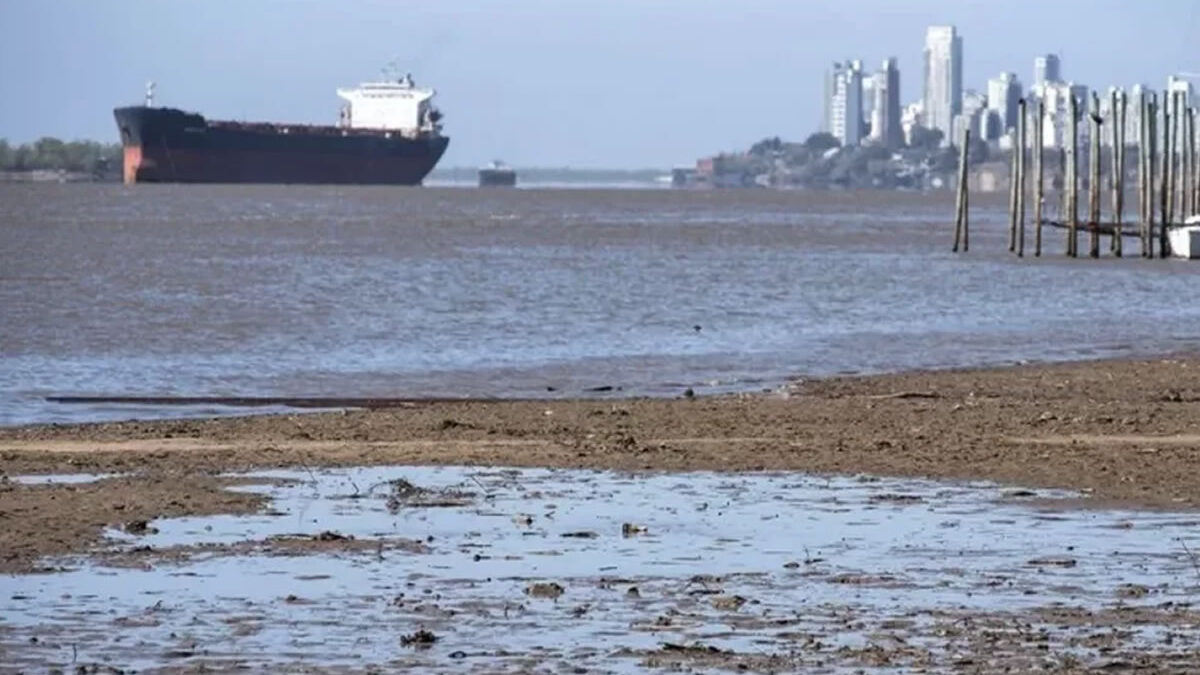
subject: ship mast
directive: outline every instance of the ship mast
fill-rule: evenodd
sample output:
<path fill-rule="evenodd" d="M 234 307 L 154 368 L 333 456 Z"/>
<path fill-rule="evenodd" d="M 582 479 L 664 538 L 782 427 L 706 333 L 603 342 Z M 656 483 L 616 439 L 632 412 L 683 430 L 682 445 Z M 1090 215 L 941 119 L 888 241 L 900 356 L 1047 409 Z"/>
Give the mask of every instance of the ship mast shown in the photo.
<path fill-rule="evenodd" d="M 156 84 L 152 81 L 148 81 L 146 84 L 145 95 L 145 107 L 153 107 L 154 92 Z"/>

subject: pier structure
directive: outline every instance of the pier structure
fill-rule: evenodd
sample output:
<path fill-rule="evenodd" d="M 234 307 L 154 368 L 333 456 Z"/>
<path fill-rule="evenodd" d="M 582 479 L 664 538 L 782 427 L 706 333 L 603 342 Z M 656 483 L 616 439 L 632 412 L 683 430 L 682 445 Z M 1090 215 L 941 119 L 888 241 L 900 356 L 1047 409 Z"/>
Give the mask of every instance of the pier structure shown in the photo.
<path fill-rule="evenodd" d="M 1010 164 L 1008 238 L 1008 250 L 1018 256 L 1025 256 L 1028 199 L 1032 191 L 1033 256 L 1041 256 L 1045 245 L 1044 228 L 1065 230 L 1065 255 L 1078 258 L 1080 233 L 1087 233 L 1087 256 L 1095 258 L 1102 256 L 1102 239 L 1109 238 L 1108 255 L 1124 256 L 1123 238 L 1137 238 L 1141 257 L 1166 258 L 1172 255 L 1169 232 L 1200 212 L 1200 155 L 1196 135 L 1197 111 L 1180 91 L 1141 92 L 1132 101 L 1124 90 L 1110 90 L 1107 105 L 1102 107 L 1100 94 L 1093 92 L 1090 101 L 1072 95 L 1068 103 L 1069 114 L 1064 145 L 1058 152 L 1057 175 L 1050 177 L 1060 192 L 1056 214 L 1051 213 L 1046 200 L 1047 162 L 1044 101 L 1036 99 L 1020 99 Z M 952 252 L 969 251 L 969 203 L 968 176 L 970 129 L 964 129 L 959 141 L 960 151 Z M 1080 219 L 1081 128 L 1087 128 L 1086 218 Z M 1136 106 L 1140 123 L 1136 139 L 1126 138 L 1127 114 L 1131 105 Z M 1130 190 L 1136 195 L 1137 214 L 1127 223 L 1125 199 Z M 1033 166 L 1033 177 L 1026 176 L 1029 161 Z M 1108 194 L 1106 211 L 1104 194 L 1106 185 Z"/>

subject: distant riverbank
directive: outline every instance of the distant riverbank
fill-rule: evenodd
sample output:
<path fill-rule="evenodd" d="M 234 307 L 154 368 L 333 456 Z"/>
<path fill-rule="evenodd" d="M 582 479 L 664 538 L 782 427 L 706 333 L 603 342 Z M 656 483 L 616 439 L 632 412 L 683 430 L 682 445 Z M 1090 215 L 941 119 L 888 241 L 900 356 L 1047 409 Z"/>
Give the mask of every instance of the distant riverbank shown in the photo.
<path fill-rule="evenodd" d="M 0 183 L 79 183 L 102 182 L 116 182 L 119 177 L 114 175 L 103 175 L 87 172 L 77 172 L 61 170 L 31 170 L 27 171 L 0 171 Z"/>

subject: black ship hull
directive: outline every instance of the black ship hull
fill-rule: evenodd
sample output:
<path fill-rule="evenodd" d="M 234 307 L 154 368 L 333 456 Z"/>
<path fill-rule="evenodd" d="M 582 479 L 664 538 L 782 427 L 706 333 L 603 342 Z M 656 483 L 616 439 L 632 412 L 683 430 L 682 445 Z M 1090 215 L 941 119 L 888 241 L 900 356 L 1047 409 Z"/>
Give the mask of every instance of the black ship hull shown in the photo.
<path fill-rule="evenodd" d="M 124 148 L 124 180 L 127 184 L 147 182 L 188 183 L 262 183 L 418 185 L 435 166 L 447 148 L 449 138 L 441 135 L 404 136 L 400 133 L 339 127 L 210 121 L 200 115 L 175 109 L 134 106 L 113 110 Z"/>

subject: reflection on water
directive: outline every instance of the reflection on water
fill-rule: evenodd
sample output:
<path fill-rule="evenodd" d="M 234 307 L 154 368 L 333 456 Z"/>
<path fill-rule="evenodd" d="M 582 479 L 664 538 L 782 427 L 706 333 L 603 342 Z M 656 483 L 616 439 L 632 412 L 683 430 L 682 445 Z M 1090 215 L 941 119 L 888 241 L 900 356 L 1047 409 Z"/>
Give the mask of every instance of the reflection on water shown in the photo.
<path fill-rule="evenodd" d="M 204 664 L 255 669 L 299 661 L 313 667 L 379 665 L 528 673 L 527 663 L 569 663 L 608 672 L 637 672 L 636 660 L 613 660 L 624 651 L 696 643 L 746 653 L 793 653 L 801 664 L 834 666 L 855 662 L 855 648 L 898 641 L 922 647 L 901 657 L 946 666 L 961 659 L 949 617 L 1023 616 L 1018 629 L 1054 651 L 1088 629 L 1042 623 L 1031 613 L 1050 606 L 1088 612 L 1187 607 L 1197 590 L 1189 549 L 1200 548 L 1193 514 L 1099 510 L 1040 511 L 1029 502 L 1067 493 L 1014 491 L 988 484 L 954 485 L 925 481 L 770 474 L 627 474 L 606 472 L 445 467 L 372 467 L 324 471 L 272 471 L 256 475 L 289 483 L 245 488 L 271 494 L 271 510 L 259 515 L 160 520 L 145 537 L 114 533 L 115 545 L 135 555 L 133 570 L 66 560 L 75 570 L 0 580 L 0 648 L 19 664 L 59 664 L 77 644 L 80 661 L 139 668 Z M 1122 644 L 1150 652 L 1188 652 L 1200 645 L 1197 623 L 1164 626 L 1161 619 L 1121 625 Z M 351 536 L 359 546 L 307 552 L 229 554 L 221 545 L 324 532 L 326 540 Z M 439 640 L 427 650 L 414 650 L 399 639 L 420 629 L 432 631 Z M 1073 650 L 1084 664 L 1103 663 L 1109 652 L 1098 642 Z M 399 540 L 421 543 L 410 551 L 384 545 Z M 812 638 L 796 656 L 797 635 Z"/>
<path fill-rule="evenodd" d="M 623 393 L 661 395 L 772 387 L 793 376 L 1105 356 L 1191 348 L 1200 330 L 1200 309 L 1187 291 L 1199 266 L 1167 261 L 1063 260 L 1060 231 L 1047 233 L 1049 257 L 1019 261 L 1006 254 L 1002 203 L 976 207 L 970 256 L 949 254 L 950 195 L 749 191 L 428 189 L 214 186 L 0 185 L 0 423 L 153 416 L 163 411 L 64 407 L 39 400 L 49 394 L 417 396 L 571 396 L 608 384 Z"/>

